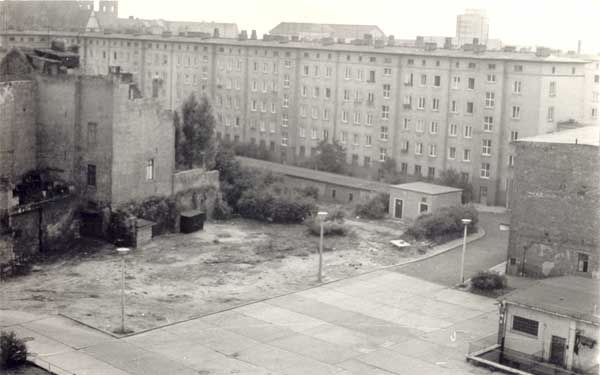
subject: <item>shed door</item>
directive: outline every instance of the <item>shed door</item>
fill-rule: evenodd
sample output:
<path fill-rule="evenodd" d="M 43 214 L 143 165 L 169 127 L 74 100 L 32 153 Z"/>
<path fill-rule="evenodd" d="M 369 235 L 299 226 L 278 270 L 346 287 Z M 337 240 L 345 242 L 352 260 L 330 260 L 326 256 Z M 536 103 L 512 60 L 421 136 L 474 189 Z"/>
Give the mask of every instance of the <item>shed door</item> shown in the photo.
<path fill-rule="evenodd" d="M 395 203 L 394 214 L 395 218 L 401 219 L 402 218 L 403 206 L 403 200 L 399 199 L 395 199 Z"/>
<path fill-rule="evenodd" d="M 565 346 L 565 338 L 560 337 L 556 336 L 552 336 L 549 362 L 550 362 L 559 366 L 564 366 Z"/>

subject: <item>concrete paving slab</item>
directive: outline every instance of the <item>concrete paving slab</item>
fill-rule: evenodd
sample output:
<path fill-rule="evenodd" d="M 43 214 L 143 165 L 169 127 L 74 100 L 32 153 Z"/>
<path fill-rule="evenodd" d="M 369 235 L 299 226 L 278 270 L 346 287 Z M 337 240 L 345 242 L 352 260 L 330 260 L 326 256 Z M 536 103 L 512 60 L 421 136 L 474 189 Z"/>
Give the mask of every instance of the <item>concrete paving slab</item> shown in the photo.
<path fill-rule="evenodd" d="M 321 362 L 327 363 L 332 365 L 353 358 L 358 357 L 361 353 L 345 347 L 343 346 L 337 345 L 309 336 L 301 334 L 297 334 L 297 335 L 269 342 L 268 344 L 300 355 L 312 358 Z"/>
<path fill-rule="evenodd" d="M 304 331 L 303 334 L 340 346 L 349 348 L 361 353 L 368 353 L 373 351 L 382 346 L 387 341 L 385 340 L 369 336 L 353 330 L 332 324 L 327 323 L 320 326 Z"/>
<path fill-rule="evenodd" d="M 15 332 L 16 336 L 26 341 L 27 347 L 30 354 L 38 356 L 45 356 L 73 351 L 73 348 L 40 334 L 36 332 L 20 326 L 13 326 L 9 329 Z"/>
<path fill-rule="evenodd" d="M 36 320 L 45 319 L 50 316 L 44 315 L 38 315 L 32 314 L 22 311 L 0 310 L 0 327 L 7 327 L 25 323 L 30 322 Z"/>
<path fill-rule="evenodd" d="M 206 329 L 214 328 L 214 326 L 210 324 L 205 322 L 201 319 L 195 319 L 175 324 L 169 326 L 161 329 L 162 330 L 167 330 L 171 333 L 176 334 L 186 334 L 190 332 L 194 332 L 199 331 Z M 156 332 L 156 330 L 150 332 Z"/>
<path fill-rule="evenodd" d="M 184 366 L 176 362 L 157 355 L 154 353 L 149 353 L 148 355 L 129 362 L 124 365 L 122 369 L 127 372 L 134 375 L 163 375 L 167 374 L 188 375 L 196 375 L 199 373 L 195 370 Z"/>
<path fill-rule="evenodd" d="M 310 316 L 298 313 L 262 302 L 260 303 L 240 307 L 237 311 L 241 312 L 245 315 L 290 329 L 296 332 L 301 332 L 307 329 L 313 328 L 324 323 L 324 321 L 314 318 Z"/>
<path fill-rule="evenodd" d="M 362 375 L 396 375 L 393 373 L 356 359 L 352 359 L 341 363 L 337 365 L 349 371 L 353 374 Z"/>
<path fill-rule="evenodd" d="M 388 348 L 388 349 L 402 354 L 403 355 L 419 359 L 434 364 L 441 362 L 447 362 L 453 360 L 464 361 L 465 357 L 465 353 L 455 348 L 450 348 L 450 347 L 420 339 L 412 339 L 395 345 Z"/>
<path fill-rule="evenodd" d="M 361 361 L 393 373 L 400 375 L 412 375 L 416 374 L 423 375 L 448 375 L 448 370 L 441 367 L 419 359 L 406 356 L 396 352 L 386 349 L 381 349 L 372 353 L 364 355 L 358 359 Z"/>
<path fill-rule="evenodd" d="M 301 314 L 307 315 L 325 322 L 333 323 L 337 321 L 351 319 L 355 319 L 361 316 L 361 315 L 338 307 L 328 303 L 321 302 L 313 298 L 306 297 L 299 294 L 293 294 L 287 296 L 267 301 L 268 304 L 281 307 Z"/>
<path fill-rule="evenodd" d="M 437 299 L 420 297 L 415 296 L 407 299 L 406 302 L 406 310 L 409 311 L 439 319 L 452 323 L 454 323 L 481 315 L 481 310 L 476 310 L 463 306 L 438 300 Z"/>
<path fill-rule="evenodd" d="M 466 292 L 447 288 L 437 292 L 432 296 L 437 300 L 458 305 L 485 312 L 497 310 L 497 302 L 493 299 L 486 297 L 476 295 Z"/>
<path fill-rule="evenodd" d="M 64 370 L 77 374 L 88 373 L 119 375 L 127 374 L 125 372 L 98 359 L 89 355 L 76 351 L 72 351 L 64 353 L 51 355 L 43 357 L 42 360 L 53 365 L 51 367 L 58 367 Z"/>
<path fill-rule="evenodd" d="M 116 341 L 117 342 L 104 342 L 78 351 L 86 354 L 103 361 L 113 366 L 124 370 L 130 362 L 136 361 L 148 355 L 148 351 L 128 343 Z"/>
<path fill-rule="evenodd" d="M 281 372 L 286 369 L 293 368 L 302 368 L 311 365 L 317 367 L 322 366 L 323 371 L 327 371 L 331 367 L 325 364 L 320 364 L 319 362 L 297 354 L 275 347 L 268 345 L 262 344 L 248 349 L 240 353 L 236 358 L 263 368 L 277 372 Z"/>
<path fill-rule="evenodd" d="M 218 352 L 228 355 L 232 355 L 246 349 L 261 344 L 257 341 L 217 327 L 212 328 L 194 332 L 187 335 L 180 335 L 181 341 L 193 345 L 199 344 Z"/>
<path fill-rule="evenodd" d="M 39 333 L 76 349 L 83 348 L 103 342 L 114 341 L 115 338 L 74 322 L 72 320 L 59 316 L 56 316 L 48 318 L 20 324 L 26 328 Z"/>
<path fill-rule="evenodd" d="M 297 333 L 286 328 L 276 325 L 233 311 L 229 311 L 222 313 L 213 315 L 204 319 L 205 322 L 208 322 L 218 327 L 263 343 L 280 338 L 291 336 Z"/>
<path fill-rule="evenodd" d="M 120 341 L 123 342 L 132 344 L 144 349 L 149 350 L 159 349 L 163 347 L 175 346 L 182 341 L 181 340 L 180 336 L 172 332 L 167 328 L 163 329 L 155 330 L 139 334 L 121 339 Z"/>

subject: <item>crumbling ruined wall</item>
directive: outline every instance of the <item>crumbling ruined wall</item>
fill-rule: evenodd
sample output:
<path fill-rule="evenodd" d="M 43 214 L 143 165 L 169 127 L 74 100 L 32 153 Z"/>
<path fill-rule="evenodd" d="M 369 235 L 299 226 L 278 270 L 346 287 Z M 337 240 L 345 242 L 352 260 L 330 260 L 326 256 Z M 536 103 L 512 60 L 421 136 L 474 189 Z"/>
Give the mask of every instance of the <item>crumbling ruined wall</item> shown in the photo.
<path fill-rule="evenodd" d="M 28 171 L 36 167 L 36 143 L 35 120 L 37 108 L 35 97 L 36 82 L 30 81 L 12 81 L 8 82 L 0 82 L 0 176 L 13 181 Z M 4 208 L 0 204 L 0 209 Z"/>
<path fill-rule="evenodd" d="M 208 217 L 212 217 L 215 203 L 220 188 L 218 171 L 206 171 L 203 169 L 191 169 L 193 170 L 182 171 L 174 174 L 173 178 L 174 190 L 173 190 L 176 202 L 177 210 L 181 212 L 192 209 L 199 209 L 205 211 Z"/>
<path fill-rule="evenodd" d="M 600 163 L 598 157 L 598 147 L 578 144 L 554 144 L 519 142 L 516 146 L 517 152 L 512 200 L 511 229 L 509 239 L 507 272 L 518 275 L 522 272 L 528 276 L 543 277 L 577 273 L 578 253 L 589 255 L 589 271 L 586 276 L 600 277 L 600 264 L 598 234 L 600 226 Z"/>

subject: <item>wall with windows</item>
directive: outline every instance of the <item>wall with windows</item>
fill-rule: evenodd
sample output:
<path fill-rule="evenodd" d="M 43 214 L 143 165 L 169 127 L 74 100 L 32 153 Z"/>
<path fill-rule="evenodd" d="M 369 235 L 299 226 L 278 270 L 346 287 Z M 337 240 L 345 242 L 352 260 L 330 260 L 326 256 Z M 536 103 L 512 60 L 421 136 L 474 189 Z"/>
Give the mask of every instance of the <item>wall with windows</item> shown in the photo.
<path fill-rule="evenodd" d="M 389 214 L 391 218 L 400 219 L 414 219 L 423 214 L 432 213 L 441 208 L 446 207 L 461 206 L 461 191 L 459 190 L 442 194 L 428 194 L 424 192 L 417 192 L 412 190 L 402 189 L 402 185 L 391 186 L 390 191 Z M 400 214 L 400 208 L 402 208 L 402 212 Z M 401 203 L 397 202 L 400 199 Z"/>
<path fill-rule="evenodd" d="M 172 192 L 172 178 L 174 170 L 174 130 L 171 113 L 162 110 L 154 98 L 141 98 L 133 99 L 129 97 L 129 86 L 115 84 L 112 100 L 114 110 L 112 127 L 113 131 L 113 143 L 111 166 L 111 201 L 114 206 L 132 200 L 139 200 L 152 196 L 169 196 Z"/>
<path fill-rule="evenodd" d="M 599 247 L 596 227 L 600 227 L 600 196 L 596 193 L 600 182 L 600 164 L 597 146 L 586 145 L 527 142 L 522 141 L 515 144 L 516 152 L 513 192 L 511 198 L 511 228 L 509 240 L 507 272 L 514 275 L 523 273 L 528 276 L 543 277 L 575 273 L 583 276 L 600 278 L 599 259 Z"/>

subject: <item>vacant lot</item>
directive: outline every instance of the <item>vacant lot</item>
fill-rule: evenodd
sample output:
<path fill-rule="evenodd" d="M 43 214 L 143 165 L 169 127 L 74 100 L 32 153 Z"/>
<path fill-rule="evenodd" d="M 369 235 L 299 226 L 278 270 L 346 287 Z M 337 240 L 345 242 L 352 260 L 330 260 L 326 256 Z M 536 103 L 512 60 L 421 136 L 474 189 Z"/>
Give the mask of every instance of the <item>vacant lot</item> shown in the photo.
<path fill-rule="evenodd" d="M 316 284 L 318 237 L 311 236 L 303 225 L 267 225 L 245 220 L 234 220 L 221 223 L 206 223 L 204 231 L 186 235 L 172 234 L 158 237 L 145 247 L 134 251 L 126 257 L 126 312 L 128 328 L 137 331 L 164 325 L 254 301 L 299 290 Z M 0 294 L 3 309 L 24 310 L 34 313 L 61 313 L 103 330 L 112 331 L 118 327 L 120 320 L 120 273 L 121 261 L 113 246 L 82 241 L 80 249 L 35 267 L 33 273 L 4 282 Z M 412 247 L 400 251 L 389 244 L 390 240 L 399 238 L 403 228 L 398 224 L 391 222 L 346 221 L 351 233 L 344 237 L 325 238 L 324 272 L 326 281 L 354 275 L 383 266 L 395 264 L 420 255 Z"/>

